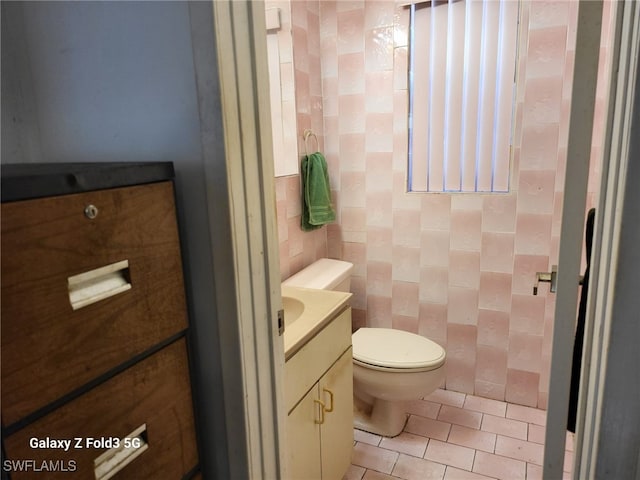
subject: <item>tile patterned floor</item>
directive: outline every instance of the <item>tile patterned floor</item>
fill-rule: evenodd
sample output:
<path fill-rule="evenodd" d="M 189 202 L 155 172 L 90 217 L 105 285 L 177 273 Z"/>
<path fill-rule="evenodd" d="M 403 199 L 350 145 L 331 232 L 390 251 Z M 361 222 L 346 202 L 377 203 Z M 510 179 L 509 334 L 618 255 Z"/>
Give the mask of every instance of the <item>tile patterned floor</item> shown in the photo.
<path fill-rule="evenodd" d="M 438 390 L 424 399 L 412 402 L 407 406 L 410 416 L 403 432 L 394 439 L 354 430 L 355 442 L 351 466 L 343 480 L 485 480 L 489 479 L 512 480 L 537 480 L 542 478 L 543 447 L 546 411 L 446 390 Z M 573 457 L 573 435 L 568 433 L 564 477 L 569 480 Z"/>

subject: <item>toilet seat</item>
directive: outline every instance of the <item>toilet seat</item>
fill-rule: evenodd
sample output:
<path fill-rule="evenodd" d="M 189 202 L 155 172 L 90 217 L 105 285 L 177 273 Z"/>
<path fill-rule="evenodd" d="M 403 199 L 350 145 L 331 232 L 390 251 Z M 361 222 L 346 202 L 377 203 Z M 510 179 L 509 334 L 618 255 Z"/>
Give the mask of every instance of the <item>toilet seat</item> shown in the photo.
<path fill-rule="evenodd" d="M 361 328 L 352 335 L 353 354 L 354 363 L 367 368 L 386 371 L 395 371 L 408 373 L 435 370 L 443 365 L 446 357 L 445 350 L 438 344 L 422 336 L 401 330 L 384 328 Z"/>

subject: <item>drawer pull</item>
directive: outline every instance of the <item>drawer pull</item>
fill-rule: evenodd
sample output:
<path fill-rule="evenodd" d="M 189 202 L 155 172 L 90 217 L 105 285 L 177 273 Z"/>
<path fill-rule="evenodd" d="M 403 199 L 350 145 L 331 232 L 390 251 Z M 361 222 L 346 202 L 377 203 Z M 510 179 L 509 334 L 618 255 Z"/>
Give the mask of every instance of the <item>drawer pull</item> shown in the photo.
<path fill-rule="evenodd" d="M 94 460 L 94 472 L 96 480 L 107 480 L 111 478 L 119 472 L 141 454 L 148 449 L 148 444 L 146 434 L 146 424 L 143 424 L 124 438 L 120 440 L 119 445 L 104 452 Z"/>
<path fill-rule="evenodd" d="M 129 267 L 128 260 L 125 260 L 83 273 L 69 277 L 68 282 L 69 299 L 73 310 L 76 310 L 131 289 L 131 284 L 129 280 Z"/>

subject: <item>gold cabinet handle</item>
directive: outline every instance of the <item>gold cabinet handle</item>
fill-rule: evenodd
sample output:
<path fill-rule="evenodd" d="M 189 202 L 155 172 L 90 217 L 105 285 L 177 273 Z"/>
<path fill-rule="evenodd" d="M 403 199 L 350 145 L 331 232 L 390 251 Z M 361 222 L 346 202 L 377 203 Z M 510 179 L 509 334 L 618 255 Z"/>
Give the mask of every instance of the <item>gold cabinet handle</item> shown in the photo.
<path fill-rule="evenodd" d="M 323 391 L 329 394 L 330 398 L 330 407 L 328 408 L 324 408 L 325 412 L 329 413 L 333 411 L 334 409 L 334 394 L 331 390 L 327 388 L 323 388 Z"/>
<path fill-rule="evenodd" d="M 320 408 L 319 407 L 320 416 L 320 420 L 314 420 L 315 425 L 316 424 L 323 424 L 325 419 L 324 420 L 325 405 L 321 400 L 315 399 L 314 398 L 314 403 L 315 403 L 319 404 Z"/>

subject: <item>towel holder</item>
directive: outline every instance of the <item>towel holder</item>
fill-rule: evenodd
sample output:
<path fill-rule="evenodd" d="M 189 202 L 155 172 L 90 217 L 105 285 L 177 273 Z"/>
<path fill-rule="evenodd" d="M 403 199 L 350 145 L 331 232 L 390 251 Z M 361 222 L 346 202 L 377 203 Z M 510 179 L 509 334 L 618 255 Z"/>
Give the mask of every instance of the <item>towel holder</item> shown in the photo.
<path fill-rule="evenodd" d="M 319 143 L 316 134 L 310 129 L 305 129 L 303 133 L 303 137 L 305 148 L 305 153 L 308 157 L 309 153 L 310 155 L 309 150 L 308 141 L 310 137 L 314 138 L 316 142 L 316 151 L 320 150 L 319 149 Z"/>

